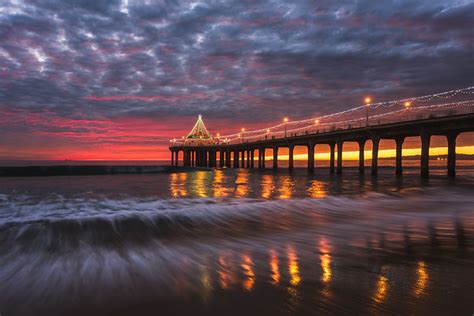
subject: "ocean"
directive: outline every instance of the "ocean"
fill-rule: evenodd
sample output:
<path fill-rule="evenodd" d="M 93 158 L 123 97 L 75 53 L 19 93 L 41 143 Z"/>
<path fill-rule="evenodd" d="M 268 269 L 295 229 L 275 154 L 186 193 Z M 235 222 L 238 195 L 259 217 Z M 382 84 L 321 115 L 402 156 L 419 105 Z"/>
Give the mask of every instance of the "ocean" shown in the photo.
<path fill-rule="evenodd" d="M 330 175 L 327 169 L 320 166 L 311 175 L 304 168 L 272 170 L 224 169 L 183 171 L 148 174 L 0 178 L 0 315 L 286 315 L 347 314 L 472 315 L 474 308 L 474 171 L 469 164 L 460 165 L 456 179 L 447 179 L 444 164 L 433 163 L 430 179 L 420 179 L 418 167 L 407 167 L 403 177 L 395 177 L 393 167 L 380 167 L 378 177 L 360 176 L 354 167 L 345 168 L 342 176 Z"/>

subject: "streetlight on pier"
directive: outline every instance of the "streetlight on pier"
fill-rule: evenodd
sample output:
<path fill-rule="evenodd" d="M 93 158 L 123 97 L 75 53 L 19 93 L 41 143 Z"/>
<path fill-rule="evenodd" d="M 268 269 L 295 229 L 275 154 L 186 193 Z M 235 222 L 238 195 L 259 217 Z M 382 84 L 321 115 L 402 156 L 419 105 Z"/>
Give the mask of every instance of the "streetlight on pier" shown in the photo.
<path fill-rule="evenodd" d="M 373 100 L 369 97 L 366 97 L 364 100 L 366 107 L 366 127 L 370 126 L 369 125 L 369 111 L 370 105 L 372 101 Z"/>
<path fill-rule="evenodd" d="M 217 142 L 219 145 L 220 141 L 220 133 L 217 133 Z"/>
<path fill-rule="evenodd" d="M 407 111 L 409 110 L 411 106 L 411 102 L 409 101 L 405 101 L 403 105 L 404 105 L 406 111 Z M 407 118 L 405 119 L 409 120 L 409 113 L 407 112 Z"/>
<path fill-rule="evenodd" d="M 285 117 L 284 120 L 284 136 L 286 139 L 287 135 L 287 129 L 288 117 Z"/>
<path fill-rule="evenodd" d="M 241 129 L 242 135 L 242 144 L 244 141 L 244 136 L 245 128 L 243 128 Z"/>
<path fill-rule="evenodd" d="M 268 138 L 270 131 L 270 129 L 267 129 L 266 132 L 267 134 L 265 136 L 266 140 Z"/>

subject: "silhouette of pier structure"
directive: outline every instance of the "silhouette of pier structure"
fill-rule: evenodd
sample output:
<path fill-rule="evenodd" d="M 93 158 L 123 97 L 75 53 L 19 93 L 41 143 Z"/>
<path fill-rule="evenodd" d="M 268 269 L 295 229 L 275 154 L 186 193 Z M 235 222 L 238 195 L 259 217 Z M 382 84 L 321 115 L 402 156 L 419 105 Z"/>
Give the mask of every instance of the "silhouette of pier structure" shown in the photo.
<path fill-rule="evenodd" d="M 429 176 L 429 150 L 432 136 L 446 136 L 448 150 L 447 157 L 447 172 L 449 177 L 454 177 L 456 172 L 456 139 L 459 134 L 474 131 L 474 87 L 473 87 L 426 96 L 378 103 L 371 103 L 345 111 L 315 118 L 291 122 L 287 118 L 280 124 L 264 129 L 249 131 L 242 129 L 240 133 L 224 136 L 218 134 L 214 138 L 206 128 L 200 115 L 192 131 L 180 139 L 170 139 L 171 164 L 177 166 L 181 160 L 182 165 L 189 167 L 265 168 L 265 151 L 269 149 L 273 150 L 273 168 L 278 169 L 278 152 L 280 148 L 288 148 L 288 169 L 294 169 L 294 150 L 297 145 L 307 147 L 307 169 L 314 172 L 315 145 L 327 144 L 330 150 L 329 167 L 330 173 L 342 174 L 343 170 L 343 147 L 345 142 L 356 142 L 359 146 L 359 171 L 362 175 L 365 171 L 364 147 L 368 141 L 372 141 L 371 175 L 378 175 L 379 144 L 382 139 L 395 140 L 396 162 L 396 174 L 401 175 L 403 171 L 402 158 L 402 146 L 407 137 L 419 137 L 421 141 L 421 153 L 420 160 L 421 176 L 425 177 Z M 458 98 L 457 102 L 435 102 L 451 98 Z"/>

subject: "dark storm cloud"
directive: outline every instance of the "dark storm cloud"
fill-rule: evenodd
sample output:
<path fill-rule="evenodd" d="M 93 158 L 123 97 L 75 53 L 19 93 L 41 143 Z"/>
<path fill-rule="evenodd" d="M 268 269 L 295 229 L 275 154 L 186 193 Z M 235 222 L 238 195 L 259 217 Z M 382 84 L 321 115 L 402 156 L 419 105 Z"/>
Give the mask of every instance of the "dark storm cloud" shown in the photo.
<path fill-rule="evenodd" d="M 187 116 L 202 113 L 209 117 L 241 121 L 276 120 L 289 113 L 295 118 L 345 109 L 359 102 L 361 95 L 371 93 L 383 100 L 433 92 L 470 85 L 474 74 L 474 51 L 472 33 L 474 26 L 474 4 L 469 1 L 222 1 L 99 1 L 95 0 L 35 1 L 5 0 L 0 5 L 0 107 L 43 110 L 61 117 L 93 119 Z M 136 97 L 155 97 L 151 102 Z"/>

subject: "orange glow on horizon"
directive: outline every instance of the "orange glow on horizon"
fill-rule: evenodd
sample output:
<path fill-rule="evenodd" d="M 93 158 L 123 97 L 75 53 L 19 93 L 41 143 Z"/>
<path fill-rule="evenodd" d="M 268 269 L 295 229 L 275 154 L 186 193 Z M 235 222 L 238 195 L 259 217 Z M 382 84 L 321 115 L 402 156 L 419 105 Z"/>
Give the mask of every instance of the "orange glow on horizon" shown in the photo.
<path fill-rule="evenodd" d="M 169 161 L 171 156 L 167 147 L 157 146 L 153 146 L 145 147 L 137 145 L 105 145 L 101 146 L 89 146 L 84 150 L 58 148 L 57 150 L 37 150 L 33 156 L 31 152 L 18 152 L 23 157 L 32 157 L 27 159 L 1 159 L 4 160 L 15 160 L 19 161 L 26 160 L 34 160 L 57 161 L 65 160 L 86 161 Z M 474 155 L 474 145 L 470 146 L 456 146 L 456 154 Z M 395 149 L 392 148 L 388 149 L 379 149 L 379 158 L 395 158 Z M 415 156 L 421 154 L 421 148 L 404 148 L 402 153 L 403 157 Z M 358 160 L 359 155 L 359 151 L 344 151 L 343 156 L 344 160 Z M 430 147 L 430 155 L 447 155 L 447 147 Z M 325 161 L 329 160 L 329 152 L 317 152 L 314 159 Z M 294 160 L 307 160 L 307 154 L 294 154 Z M 371 150 L 365 150 L 365 160 L 371 159 Z M 279 160 L 288 160 L 288 155 L 278 155 Z M 266 155 L 265 160 L 272 160 L 273 155 Z M 44 158 L 40 157 L 47 156 Z"/>
<path fill-rule="evenodd" d="M 379 149 L 379 158 L 396 158 L 396 150 L 391 148 L 389 149 Z M 402 151 L 402 156 L 407 157 L 421 155 L 421 148 L 404 148 Z M 460 146 L 456 148 L 456 154 L 474 155 L 474 146 Z M 447 155 L 448 149 L 447 147 L 431 147 L 429 152 L 431 156 L 442 155 Z M 359 151 L 343 151 L 343 159 L 357 161 L 359 158 Z M 330 152 L 326 152 L 322 153 L 315 153 L 315 159 L 324 161 L 329 160 L 330 156 Z M 294 160 L 307 160 L 307 154 L 305 153 L 303 154 L 294 154 Z M 364 150 L 365 160 L 368 160 L 372 158 L 372 150 Z M 290 156 L 286 155 L 279 155 L 278 158 L 280 160 L 288 160 Z M 272 160 L 274 156 L 266 156 L 265 159 L 268 160 Z M 337 158 L 337 151 L 335 154 Z"/>

